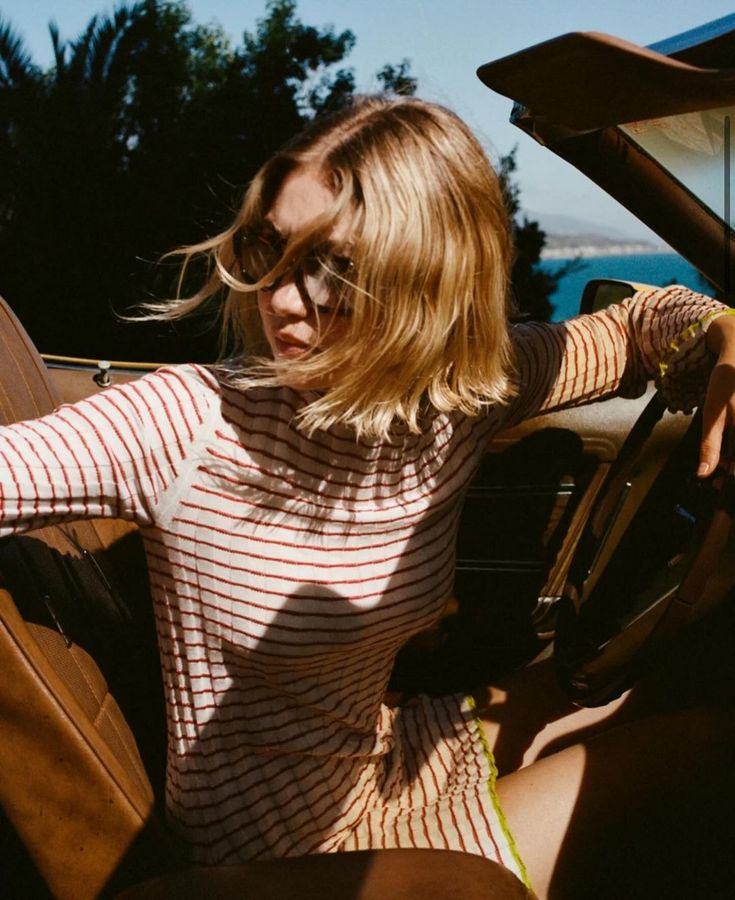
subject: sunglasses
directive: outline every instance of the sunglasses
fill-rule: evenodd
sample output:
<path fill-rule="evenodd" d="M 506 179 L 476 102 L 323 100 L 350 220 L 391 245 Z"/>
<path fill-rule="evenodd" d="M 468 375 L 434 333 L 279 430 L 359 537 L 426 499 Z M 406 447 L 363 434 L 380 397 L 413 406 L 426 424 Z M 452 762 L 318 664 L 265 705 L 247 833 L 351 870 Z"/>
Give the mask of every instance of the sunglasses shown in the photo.
<path fill-rule="evenodd" d="M 279 277 L 260 288 L 267 292 L 275 291 L 286 277 L 291 277 L 305 303 L 319 314 L 349 316 L 352 312 L 351 296 L 352 292 L 347 276 L 354 267 L 351 259 L 336 254 L 326 245 L 318 245 L 305 254 L 295 259 Z M 263 279 L 281 262 L 288 242 L 286 238 L 267 224 L 257 228 L 247 228 L 237 232 L 233 239 L 235 253 L 240 262 L 242 276 L 247 283 L 255 284 Z"/>

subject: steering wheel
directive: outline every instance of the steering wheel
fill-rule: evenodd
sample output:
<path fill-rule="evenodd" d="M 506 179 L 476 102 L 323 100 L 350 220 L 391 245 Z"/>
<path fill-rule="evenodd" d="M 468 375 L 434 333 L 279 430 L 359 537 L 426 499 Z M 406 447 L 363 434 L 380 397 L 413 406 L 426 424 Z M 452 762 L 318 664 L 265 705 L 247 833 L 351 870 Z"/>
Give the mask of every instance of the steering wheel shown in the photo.
<path fill-rule="evenodd" d="M 574 559 L 559 612 L 554 651 L 557 673 L 563 688 L 575 703 L 585 706 L 601 706 L 622 693 L 648 668 L 661 659 L 684 628 L 722 603 L 735 583 L 735 539 L 732 526 L 735 509 L 735 478 L 729 471 L 719 470 L 706 480 L 695 478 L 701 431 L 701 412 L 696 414 L 644 495 L 621 537 L 617 526 L 635 495 L 641 460 L 660 439 L 665 403 L 655 394 L 633 428 L 596 501 Z"/>

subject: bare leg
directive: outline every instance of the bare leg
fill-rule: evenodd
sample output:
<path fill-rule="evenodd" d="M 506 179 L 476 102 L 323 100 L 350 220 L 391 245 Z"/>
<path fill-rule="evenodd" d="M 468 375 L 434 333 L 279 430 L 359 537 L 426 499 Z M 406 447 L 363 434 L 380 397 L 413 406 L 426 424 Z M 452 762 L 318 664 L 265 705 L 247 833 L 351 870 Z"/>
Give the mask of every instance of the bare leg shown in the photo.
<path fill-rule="evenodd" d="M 543 661 L 513 674 L 498 685 L 476 692 L 475 699 L 501 775 L 512 772 L 544 756 L 585 740 L 609 729 L 643 717 L 690 708 L 708 707 L 735 710 L 735 604 L 689 630 L 672 649 L 668 660 L 649 672 L 633 689 L 604 707 L 585 709 L 575 707 L 558 686 L 551 660 Z"/>
<path fill-rule="evenodd" d="M 118 896 L 118 900 L 200 900 L 205 896 L 209 900 L 309 900 L 417 900 L 528 900 L 528 892 L 517 878 L 505 868 L 484 858 L 454 851 L 406 849 L 320 854 L 296 858 L 286 858 L 271 862 L 254 862 L 231 866 L 195 867 L 171 873 L 135 886 Z"/>
<path fill-rule="evenodd" d="M 714 898 L 731 896 L 732 883 L 726 879 L 731 869 L 730 848 L 735 837 L 731 813 L 735 792 L 734 754 L 735 728 L 729 716 L 708 711 L 688 710 L 626 724 L 560 751 L 498 780 L 498 796 L 539 898 L 596 898 Z"/>
<path fill-rule="evenodd" d="M 550 660 L 531 666 L 475 697 L 500 774 L 497 791 L 539 897 L 586 898 L 715 898 L 732 896 L 732 883 L 722 883 L 730 868 L 735 826 L 731 810 L 735 801 L 735 730 L 731 721 L 735 703 L 735 621 L 732 607 L 685 633 L 667 663 L 650 672 L 633 690 L 605 707 L 584 710 L 574 707 L 558 687 Z"/>

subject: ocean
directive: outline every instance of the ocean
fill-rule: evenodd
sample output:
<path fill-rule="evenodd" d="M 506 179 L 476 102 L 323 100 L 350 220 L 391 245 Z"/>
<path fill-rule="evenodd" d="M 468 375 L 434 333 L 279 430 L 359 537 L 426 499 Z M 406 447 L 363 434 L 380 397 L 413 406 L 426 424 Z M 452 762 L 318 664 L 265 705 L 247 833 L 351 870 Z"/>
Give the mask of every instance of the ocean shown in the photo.
<path fill-rule="evenodd" d="M 711 296 L 712 290 L 695 268 L 676 253 L 655 253 L 637 255 L 588 257 L 580 260 L 578 270 L 563 278 L 550 300 L 554 307 L 551 321 L 560 321 L 576 314 L 583 289 L 586 283 L 593 278 L 618 278 L 662 286 L 673 283 L 681 284 Z M 569 260 L 559 259 L 541 261 L 541 269 L 551 272 L 557 271 Z"/>

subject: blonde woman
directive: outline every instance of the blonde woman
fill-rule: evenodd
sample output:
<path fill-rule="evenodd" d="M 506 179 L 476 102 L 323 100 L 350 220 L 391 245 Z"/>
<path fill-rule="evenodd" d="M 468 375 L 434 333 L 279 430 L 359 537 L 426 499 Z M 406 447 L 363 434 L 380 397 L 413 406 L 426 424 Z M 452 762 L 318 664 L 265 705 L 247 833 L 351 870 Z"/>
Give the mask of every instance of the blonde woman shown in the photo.
<path fill-rule="evenodd" d="M 614 394 L 638 394 L 668 352 L 667 385 L 680 386 L 679 371 L 705 385 L 714 360 L 702 470 L 715 466 L 725 421 L 733 418 L 728 369 L 735 354 L 734 323 L 721 305 L 681 288 L 651 291 L 597 315 L 554 326 L 531 324 L 508 331 L 506 312 L 511 243 L 498 180 L 473 135 L 451 112 L 420 101 L 367 98 L 318 123 L 267 163 L 251 184 L 237 218 L 225 233 L 184 253 L 209 259 L 209 276 L 201 292 L 158 313 L 181 316 L 217 295 L 223 298 L 224 332 L 239 344 L 238 356 L 217 367 L 174 366 L 29 423 L 2 430 L 2 511 L 6 532 L 73 516 L 121 515 L 139 523 L 147 549 L 168 705 L 167 817 L 195 862 L 214 864 L 374 848 L 431 847 L 460 850 L 498 860 L 546 896 L 556 867 L 555 889 L 565 890 L 601 852 L 631 807 L 631 790 L 656 802 L 688 772 L 677 803 L 694 808 L 731 731 L 713 716 L 672 716 L 625 726 L 535 761 L 541 750 L 533 741 L 519 771 L 497 774 L 492 752 L 505 694 L 413 699 L 396 709 L 382 703 L 393 659 L 402 643 L 440 617 L 452 586 L 455 532 L 463 494 L 493 433 L 538 412 Z M 512 689 L 540 680 L 517 722 L 556 719 L 553 737 L 565 737 L 607 714 L 573 712 L 537 672 L 519 676 Z M 596 788 L 597 810 L 574 821 L 585 763 L 603 753 L 613 774 Z M 671 341 L 695 323 L 675 354 Z"/>

